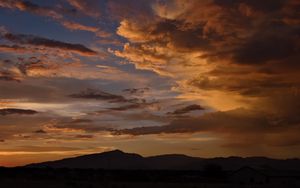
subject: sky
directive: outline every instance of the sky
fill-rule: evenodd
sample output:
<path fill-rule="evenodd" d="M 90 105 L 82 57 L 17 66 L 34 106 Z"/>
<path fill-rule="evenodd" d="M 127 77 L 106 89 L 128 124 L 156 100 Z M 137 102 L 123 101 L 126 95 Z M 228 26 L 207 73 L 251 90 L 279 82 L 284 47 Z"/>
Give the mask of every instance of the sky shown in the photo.
<path fill-rule="evenodd" d="M 275 158 L 300 158 L 300 1 L 294 0 L 111 0 L 0 0 L 0 166 L 14 166 L 118 149 L 147 156 L 171 153 L 177 153 L 200 157 L 255 156 L 265 156 Z"/>

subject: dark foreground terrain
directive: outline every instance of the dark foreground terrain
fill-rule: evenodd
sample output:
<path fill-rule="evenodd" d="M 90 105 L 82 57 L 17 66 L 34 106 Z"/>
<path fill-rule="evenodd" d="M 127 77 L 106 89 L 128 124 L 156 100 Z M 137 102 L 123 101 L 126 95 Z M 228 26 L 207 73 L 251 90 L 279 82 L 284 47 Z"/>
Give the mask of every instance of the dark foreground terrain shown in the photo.
<path fill-rule="evenodd" d="M 198 188 L 212 188 L 247 187 L 251 187 L 255 188 L 264 187 L 271 188 L 275 187 L 286 188 L 300 187 L 299 172 L 294 171 L 290 171 L 289 174 L 281 172 L 283 176 L 271 176 L 266 173 L 260 172 L 248 167 L 242 168 L 236 171 L 223 171 L 212 165 L 203 171 L 150 170 L 117 170 L 75 169 L 31 168 L 0 168 L 0 174 L 1 188 L 16 188 L 20 187 L 29 188 L 100 188 L 158 188 Z"/>
<path fill-rule="evenodd" d="M 259 157 L 242 158 L 240 157 L 216 158 L 208 159 L 192 157 L 177 154 L 171 155 L 164 155 L 149 157 L 144 157 L 140 155 L 132 153 L 126 153 L 119 150 L 81 156 L 54 161 L 32 164 L 16 168 L 0 168 L 0 188 L 62 188 L 166 188 L 230 188 L 234 187 L 259 188 L 265 187 L 270 188 L 300 188 L 300 159 L 290 159 L 282 160 Z"/>

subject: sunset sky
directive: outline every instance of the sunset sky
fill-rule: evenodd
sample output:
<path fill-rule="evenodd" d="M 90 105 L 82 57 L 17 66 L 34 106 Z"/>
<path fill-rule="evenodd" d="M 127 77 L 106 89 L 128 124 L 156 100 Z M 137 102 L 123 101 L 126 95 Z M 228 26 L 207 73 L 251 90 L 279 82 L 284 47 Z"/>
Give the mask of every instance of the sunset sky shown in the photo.
<path fill-rule="evenodd" d="M 252 156 L 264 156 L 276 158 L 289 158 L 300 157 L 300 0 L 26 0 L 0 0 L 0 166 L 13 166 L 117 149 L 146 156 L 170 153 L 178 153 L 201 157 Z"/>

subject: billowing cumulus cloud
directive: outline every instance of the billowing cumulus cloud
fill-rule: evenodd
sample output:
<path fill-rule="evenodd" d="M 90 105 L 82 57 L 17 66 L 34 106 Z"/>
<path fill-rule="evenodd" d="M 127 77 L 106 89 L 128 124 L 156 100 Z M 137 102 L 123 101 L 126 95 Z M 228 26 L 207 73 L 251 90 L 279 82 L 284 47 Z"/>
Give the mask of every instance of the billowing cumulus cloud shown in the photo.
<path fill-rule="evenodd" d="M 296 13 L 299 8 L 295 5 L 295 1 L 268 1 L 264 2 L 252 1 L 175 1 L 153 2 L 147 1 L 135 4 L 120 1 L 116 1 L 109 4 L 111 10 L 115 13 L 114 18 L 118 20 L 120 24 L 116 31 L 118 35 L 127 39 L 127 43 L 121 49 L 111 50 L 114 54 L 131 62 L 136 68 L 153 71 L 160 75 L 173 78 L 178 85 L 176 89 L 186 95 L 191 94 L 198 96 L 204 104 L 209 97 L 215 100 L 214 92 L 219 92 L 221 100 L 229 100 L 234 97 L 240 97 L 238 107 L 245 105 L 246 109 L 240 109 L 218 112 L 212 112 L 194 117 L 185 117 L 181 119 L 174 119 L 169 124 L 157 126 L 145 126 L 141 125 L 132 128 L 115 130 L 115 134 L 144 135 L 176 134 L 209 133 L 224 141 L 219 144 L 225 147 L 256 146 L 264 145 L 278 147 L 299 146 L 299 139 L 295 136 L 299 131 L 299 120 L 296 115 L 299 97 L 297 93 L 299 86 L 299 71 L 297 63 L 299 59 L 299 30 Z M 184 114 L 195 107 L 169 111 L 169 112 Z M 120 110 L 126 108 L 122 106 L 111 108 Z M 211 108 L 218 110 L 219 103 Z M 221 95 L 226 94 L 227 98 Z"/>
<path fill-rule="evenodd" d="M 121 17 L 117 33 L 130 41 L 121 50 L 112 51 L 118 56 L 125 58 L 138 68 L 152 70 L 161 75 L 174 77 L 185 93 L 190 88 L 197 88 L 200 92 L 219 91 L 234 94 L 233 96 L 244 95 L 258 97 L 270 95 L 275 90 L 287 91 L 291 88 L 299 88 L 298 65 L 299 57 L 299 27 L 296 23 L 300 16 L 296 16 L 300 6 L 294 1 L 268 1 L 264 2 L 256 1 L 217 1 L 209 0 L 207 1 L 171 1 L 153 2 L 148 5 L 153 9 L 146 17 L 138 18 L 128 15 Z M 289 22 L 286 20 L 294 20 Z"/>

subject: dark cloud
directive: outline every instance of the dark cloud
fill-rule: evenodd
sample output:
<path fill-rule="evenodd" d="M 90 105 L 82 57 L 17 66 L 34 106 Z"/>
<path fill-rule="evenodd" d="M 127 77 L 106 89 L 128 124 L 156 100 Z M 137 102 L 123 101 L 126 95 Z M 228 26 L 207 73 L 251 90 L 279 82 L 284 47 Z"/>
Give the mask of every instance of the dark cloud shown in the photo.
<path fill-rule="evenodd" d="M 110 110 L 119 111 L 124 111 L 133 109 L 137 109 L 143 106 L 142 104 L 130 104 L 128 105 L 121 106 L 119 107 L 109 108 Z"/>
<path fill-rule="evenodd" d="M 69 65 L 69 63 L 60 62 L 56 62 L 47 55 L 39 55 L 38 57 L 32 56 L 28 56 L 32 54 L 30 53 L 29 53 L 25 55 L 27 56 L 21 57 L 10 57 L 11 59 L 2 60 L 2 62 L 0 59 L 0 80 L 6 81 L 10 81 L 21 82 L 24 84 L 23 80 L 24 81 L 28 80 L 30 77 L 34 77 L 39 76 L 37 77 L 45 76 L 49 77 L 50 76 L 55 76 L 59 70 L 65 66 Z M 4 93 L 7 92 L 6 90 Z"/>
<path fill-rule="evenodd" d="M 68 97 L 75 98 L 89 99 L 102 100 L 107 101 L 113 103 L 127 103 L 125 102 L 132 103 L 136 103 L 145 102 L 143 99 L 131 98 L 128 99 L 123 96 L 119 95 L 117 95 L 106 92 L 100 90 L 90 89 L 86 89 L 86 90 L 76 94 L 72 94 Z"/>
<path fill-rule="evenodd" d="M 243 109 L 237 109 L 232 111 L 224 112 L 214 112 L 205 114 L 199 117 L 183 119 L 184 120 L 176 120 L 169 124 L 164 126 L 142 127 L 124 130 L 120 130 L 120 133 L 138 135 L 149 134 L 172 133 L 189 133 L 205 131 L 214 131 L 218 132 L 227 131 L 237 132 L 250 131 L 254 132 L 266 129 L 263 125 L 268 124 L 267 118 L 262 115 L 257 116 L 256 112 L 251 111 L 247 111 Z"/>
<path fill-rule="evenodd" d="M 144 99 L 133 99 L 133 102 L 131 99 L 131 102 L 132 104 L 125 105 L 117 107 L 110 108 L 107 110 L 118 111 L 123 111 L 135 109 L 140 109 L 153 106 L 157 105 L 159 102 L 156 101 L 152 102 L 148 102 Z"/>
<path fill-rule="evenodd" d="M 59 130 L 64 131 L 66 128 L 67 130 L 69 129 L 81 131 L 90 132 L 92 133 L 95 132 L 112 131 L 112 129 L 98 124 L 92 120 L 88 119 L 76 119 L 74 120 L 62 120 L 57 122 L 53 125 L 51 125 L 50 129 L 53 128 L 55 128 L 55 130 Z"/>
<path fill-rule="evenodd" d="M 89 119 L 75 119 L 70 122 L 71 123 L 76 123 L 74 124 L 81 123 L 92 123 L 93 121 Z"/>
<path fill-rule="evenodd" d="M 4 116 L 9 115 L 17 114 L 22 115 L 33 115 L 38 113 L 38 112 L 34 110 L 24 109 L 8 108 L 3 108 L 5 109 L 0 109 L 0 115 Z"/>
<path fill-rule="evenodd" d="M 76 135 L 75 138 L 86 139 L 90 139 L 95 137 L 93 135 L 89 135 L 83 134 L 85 135 L 79 134 L 81 135 Z"/>
<path fill-rule="evenodd" d="M 176 120 L 165 126 L 159 126 L 139 127 L 130 129 L 116 130 L 112 132 L 117 135 L 124 134 L 134 135 L 161 134 L 194 133 L 198 132 L 209 133 L 223 139 L 223 143 L 222 146 L 230 147 L 245 146 L 257 146 L 261 145 L 276 146 L 291 146 L 300 144 L 300 139 L 294 135 L 296 135 L 300 133 L 299 121 L 287 124 L 287 122 L 282 122 L 278 123 L 275 118 L 262 112 L 258 112 L 240 109 L 230 111 L 222 112 L 216 112 L 208 113 L 199 117 L 189 118 Z M 286 120 L 290 118 L 286 117 Z"/>
<path fill-rule="evenodd" d="M 64 7 L 58 6 L 52 6 L 54 7 L 46 6 L 41 6 L 32 2 L 33 1 L 21 0 L 2 0 L 0 3 L 0 7 L 3 7 L 13 9 L 17 9 L 22 11 L 26 11 L 31 13 L 39 15 L 44 16 L 50 17 L 54 19 L 59 19 L 63 18 L 63 14 L 74 15 L 76 14 L 76 10 L 74 9 L 62 8 Z"/>
<path fill-rule="evenodd" d="M 59 64 L 48 60 L 50 60 L 50 59 L 43 57 L 43 58 L 32 56 L 28 58 L 23 58 L 19 57 L 17 61 L 13 63 L 10 64 L 14 65 L 24 76 L 30 76 L 29 72 L 33 71 L 45 71 L 45 75 L 48 72 L 52 71 L 57 70 L 65 65 L 68 65 L 61 62 Z"/>
<path fill-rule="evenodd" d="M 89 16 L 97 18 L 98 17 L 101 15 L 101 8 L 102 6 L 98 0 L 88 0 L 84 1 L 78 0 L 67 0 L 69 3 L 71 5 L 76 9 L 80 11 L 80 12 Z"/>
<path fill-rule="evenodd" d="M 176 115 L 180 115 L 188 113 L 192 111 L 204 110 L 205 109 L 201 106 L 196 104 L 192 104 L 194 105 L 190 105 L 179 109 L 176 109 L 176 110 L 172 112 L 168 112 L 168 114 Z"/>
<path fill-rule="evenodd" d="M 60 15 L 56 12 L 50 8 L 48 7 L 40 7 L 40 6 L 29 1 L 17 1 L 15 5 L 15 6 L 21 10 L 28 11 L 36 14 L 49 16 L 54 17 L 60 17 Z"/>
<path fill-rule="evenodd" d="M 223 74 L 217 78 L 212 79 L 206 76 L 200 76 L 192 79 L 189 84 L 196 87 L 207 91 L 212 90 L 228 92 L 237 93 L 246 96 L 260 97 L 264 97 L 268 96 L 273 92 L 281 90 L 288 90 L 293 87 L 299 87 L 300 83 L 298 83 L 292 80 L 285 80 L 280 77 L 266 76 L 262 77 L 258 75 L 256 78 L 249 76 L 243 76 L 242 71 L 238 74 L 241 79 L 237 80 L 236 77 L 238 75 Z"/>
<path fill-rule="evenodd" d="M 56 48 L 68 51 L 70 51 L 78 53 L 82 55 L 94 55 L 98 54 L 94 51 L 80 44 L 75 44 L 67 43 L 50 39 L 40 37 L 32 35 L 17 34 L 7 33 L 2 36 L 3 38 L 12 42 L 20 44 L 36 46 L 40 46 L 52 48 Z"/>
<path fill-rule="evenodd" d="M 153 10 L 151 6 L 151 1 L 149 0 L 143 0 L 132 2 L 134 1 L 128 0 L 116 0 L 112 1 L 108 1 L 108 5 L 107 5 L 109 12 L 113 13 L 109 15 L 111 17 L 116 19 L 131 18 L 134 14 L 134 19 L 142 21 L 143 20 L 153 16 Z"/>
<path fill-rule="evenodd" d="M 4 81 L 10 81 L 21 82 L 21 79 L 16 74 L 6 71 L 1 71 L 1 68 L 0 71 L 0 82 L 1 80 Z"/>
<path fill-rule="evenodd" d="M 284 94 L 280 93 L 275 96 L 269 97 L 248 109 L 241 108 L 233 110 L 216 112 L 210 112 L 197 117 L 187 117 L 183 119 L 175 119 L 170 123 L 163 126 L 154 126 L 140 127 L 113 131 L 114 134 L 144 135 L 151 134 L 167 134 L 196 133 L 198 132 L 212 135 L 222 139 L 222 146 L 230 147 L 259 146 L 263 145 L 279 147 L 286 146 L 295 146 L 300 144 L 300 140 L 297 136 L 300 132 L 300 119 L 298 115 L 300 111 L 299 95 L 296 95 L 289 93 Z"/>
<path fill-rule="evenodd" d="M 42 68 L 46 69 L 46 68 L 41 62 L 41 60 L 40 60 L 35 57 L 31 57 L 27 60 L 26 60 L 23 58 L 19 58 L 19 61 L 21 61 L 17 64 L 16 65 L 18 69 L 19 69 L 22 74 L 27 75 L 28 71 L 29 70 L 33 68 Z"/>
<path fill-rule="evenodd" d="M 265 12 L 276 11 L 280 10 L 287 1 L 288 0 L 266 0 L 262 2 L 263 1 L 253 0 L 214 0 L 214 2 L 218 5 L 229 8 L 235 7 L 235 8 L 239 6 L 242 3 L 244 3 L 253 8 Z"/>
<path fill-rule="evenodd" d="M 152 70 L 160 74 L 167 75 L 166 72 L 176 75 L 176 71 L 172 72 L 173 69 L 167 68 L 181 65 L 183 70 L 188 65 L 198 66 L 200 70 L 203 65 L 203 60 L 211 63 L 216 67 L 220 67 L 231 70 L 232 66 L 239 65 L 248 66 L 246 72 L 259 71 L 258 69 L 267 67 L 280 74 L 286 73 L 285 77 L 288 77 L 289 72 L 285 72 L 281 69 L 298 69 L 298 63 L 300 59 L 299 24 L 300 18 L 299 13 L 299 3 L 292 0 L 259 1 L 237 0 L 217 1 L 185 1 L 177 4 L 172 2 L 166 2 L 159 6 L 154 6 L 156 13 L 150 13 L 141 19 L 137 19 L 133 16 L 129 15 L 122 15 L 120 27 L 118 29 L 118 34 L 128 39 L 131 43 L 124 45 L 123 51 L 115 51 L 116 55 L 127 59 L 135 64 L 138 68 Z M 284 78 L 272 77 L 267 77 L 263 75 L 258 82 L 266 83 L 273 79 L 279 80 L 281 86 L 291 87 Z M 201 54 L 196 62 L 190 62 L 195 53 Z M 229 78 L 223 75 L 215 79 L 221 82 Z M 252 91 L 257 90 L 257 88 L 247 88 Z M 166 52 L 175 52 L 169 56 Z M 243 86 L 243 82 L 235 85 Z M 228 82 L 234 80 L 232 76 Z M 253 85 L 257 81 L 255 76 Z M 245 93 L 255 93 L 249 91 L 245 91 Z M 246 76 L 241 73 L 241 77 Z M 226 66 L 222 65 L 226 62 Z M 235 90 L 234 87 L 229 88 Z M 263 83 L 261 89 L 263 90 Z"/>
<path fill-rule="evenodd" d="M 143 88 L 131 88 L 125 89 L 122 91 L 130 94 L 135 94 L 139 95 L 143 94 L 151 89 L 147 87 Z"/>
<path fill-rule="evenodd" d="M 199 25 L 195 27 L 190 27 L 184 28 L 185 23 L 181 21 L 177 20 L 167 20 L 169 19 L 161 21 L 154 26 L 155 30 L 151 31 L 151 34 L 160 38 L 163 38 L 168 37 L 168 41 L 169 40 L 167 44 L 180 51 L 186 51 L 205 50 L 203 51 L 209 50 L 210 47 L 209 40 L 201 35 L 202 32 L 203 34 L 203 26 Z"/>
<path fill-rule="evenodd" d="M 243 45 L 239 46 L 234 52 L 234 59 L 236 63 L 258 64 L 265 63 L 269 61 L 279 61 L 284 60 L 288 57 L 298 55 L 300 51 L 298 41 L 299 43 L 299 28 L 291 27 L 293 26 L 288 26 L 282 23 L 276 23 L 270 24 L 266 23 L 266 24 L 263 28 L 259 28 L 257 32 L 252 36 L 245 41 Z M 289 63 L 287 60 L 285 63 Z"/>
<path fill-rule="evenodd" d="M 41 9 L 43 9 L 43 8 L 29 1 L 17 0 L 3 0 L 2 2 L 1 0 L 0 6 L 2 7 L 14 9 L 19 8 L 17 9 L 23 10 L 27 10 L 31 12 L 38 13 L 42 13 Z M 44 10 L 44 15 L 47 12 L 45 8 Z"/>
<path fill-rule="evenodd" d="M 22 75 L 17 72 L 17 71 L 13 69 L 14 67 L 13 63 L 9 59 L 3 60 L 0 59 L 0 81 L 8 81 L 21 82 L 22 78 Z"/>
<path fill-rule="evenodd" d="M 57 118 L 61 118 L 60 116 L 54 115 L 50 113 L 43 113 L 41 112 L 39 113 L 33 110 L 25 109 L 2 108 L 0 111 L 0 117 L 1 115 L 0 122 L 0 135 L 1 139 L 9 140 L 12 139 L 21 139 L 25 137 L 26 138 L 33 136 L 34 137 L 43 136 L 44 134 L 38 135 L 40 134 L 34 134 L 34 131 L 42 129 L 41 128 L 41 126 L 52 121 L 53 119 Z"/>
<path fill-rule="evenodd" d="M 34 133 L 41 134 L 46 134 L 47 132 L 45 130 L 41 129 L 34 131 Z"/>
<path fill-rule="evenodd" d="M 111 102 L 127 102 L 127 99 L 120 95 L 116 95 L 99 90 L 91 89 L 86 89 L 86 90 L 81 92 L 77 94 L 73 94 L 69 95 L 70 97 L 75 98 L 90 99 L 103 100 Z"/>

